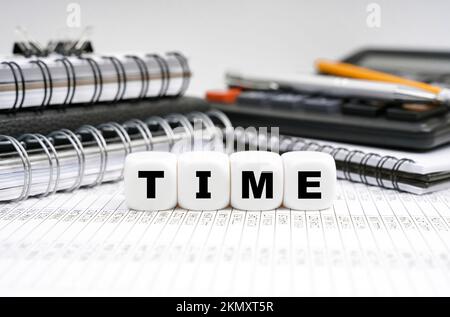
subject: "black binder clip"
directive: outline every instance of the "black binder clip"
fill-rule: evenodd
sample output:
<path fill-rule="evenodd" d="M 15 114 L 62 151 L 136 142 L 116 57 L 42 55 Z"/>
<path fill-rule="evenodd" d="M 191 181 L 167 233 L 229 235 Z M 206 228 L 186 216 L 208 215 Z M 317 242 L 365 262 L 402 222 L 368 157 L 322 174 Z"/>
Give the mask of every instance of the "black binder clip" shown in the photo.
<path fill-rule="evenodd" d="M 86 27 L 79 38 L 75 40 L 69 40 L 49 41 L 47 45 L 44 47 L 34 40 L 29 37 L 25 29 L 21 27 L 17 27 L 16 30 L 23 40 L 14 43 L 13 50 L 13 54 L 20 55 L 27 57 L 35 56 L 36 57 L 44 57 L 50 54 L 58 54 L 64 56 L 80 56 L 85 53 L 93 53 L 93 46 L 91 41 L 87 40 L 88 35 L 91 31 L 91 27 Z"/>
<path fill-rule="evenodd" d="M 13 54 L 17 55 L 21 55 L 25 57 L 26 57 L 36 56 L 41 57 L 49 55 L 47 49 L 43 49 L 39 44 L 29 41 L 31 42 L 15 42 L 13 46 Z"/>
<path fill-rule="evenodd" d="M 85 41 L 81 42 L 77 41 L 59 41 L 55 42 L 50 42 L 48 46 L 52 48 L 52 52 L 65 56 L 80 56 L 86 53 L 93 53 L 93 46 L 91 41 Z"/>
<path fill-rule="evenodd" d="M 30 56 L 43 57 L 50 55 L 48 54 L 55 53 L 64 56 L 80 56 L 86 53 L 93 53 L 93 46 L 91 41 L 85 41 L 81 43 L 77 41 L 59 41 L 55 42 L 51 41 L 47 46 L 48 47 L 43 48 L 35 42 L 15 42 L 13 48 L 13 54 L 17 55 L 21 55 L 25 57 L 32 57 Z"/>

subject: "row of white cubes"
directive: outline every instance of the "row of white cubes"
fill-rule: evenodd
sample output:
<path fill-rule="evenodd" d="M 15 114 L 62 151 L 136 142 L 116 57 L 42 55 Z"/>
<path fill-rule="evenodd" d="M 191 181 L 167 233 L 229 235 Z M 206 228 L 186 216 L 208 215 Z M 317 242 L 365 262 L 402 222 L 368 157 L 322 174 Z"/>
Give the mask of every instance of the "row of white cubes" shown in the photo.
<path fill-rule="evenodd" d="M 273 152 L 259 151 L 249 151 L 237 152 L 230 155 L 219 152 L 196 151 L 198 152 L 186 152 L 178 155 L 167 152 L 145 152 L 133 153 L 127 156 L 124 170 L 126 203 L 129 208 L 137 210 L 166 210 L 177 206 L 190 210 L 217 210 L 231 206 L 243 210 L 273 210 L 283 205 L 287 208 L 299 210 L 318 210 L 331 207 L 335 196 L 336 182 L 336 168 L 334 159 L 330 154 L 308 151 L 297 151 L 285 153 L 281 155 Z"/>

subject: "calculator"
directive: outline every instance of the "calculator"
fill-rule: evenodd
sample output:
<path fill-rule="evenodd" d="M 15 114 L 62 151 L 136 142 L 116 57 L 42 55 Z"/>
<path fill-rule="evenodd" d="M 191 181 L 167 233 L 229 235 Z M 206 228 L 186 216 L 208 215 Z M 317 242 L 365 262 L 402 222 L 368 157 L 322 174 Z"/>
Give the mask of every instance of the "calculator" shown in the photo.
<path fill-rule="evenodd" d="M 239 94 L 236 103 L 230 104 L 212 103 L 213 107 L 224 112 L 230 119 L 234 126 L 279 127 L 281 134 L 330 140 L 367 145 L 401 149 L 419 151 L 429 150 L 444 144 L 450 142 L 450 114 L 445 106 L 437 106 L 425 104 L 402 103 L 390 103 L 374 100 L 345 99 L 331 98 L 317 95 L 311 96 L 294 93 L 281 93 L 262 91 L 244 91 Z"/>
<path fill-rule="evenodd" d="M 415 151 L 426 151 L 443 145 L 450 142 L 450 113 L 446 106 L 422 103 L 403 102 L 389 102 L 377 100 L 350 98 L 337 98 L 316 94 L 310 95 L 291 91 L 267 90 L 232 90 L 236 95 L 233 102 L 210 100 L 213 107 L 227 114 L 234 126 L 246 127 L 250 126 L 279 127 L 281 134 L 381 147 Z M 450 53 L 438 52 L 405 51 L 371 49 L 357 52 L 343 60 L 362 66 L 368 66 L 423 81 L 445 83 L 449 75 L 447 69 L 450 64 Z M 438 62 L 444 63 L 448 67 L 435 67 Z M 396 69 L 394 65 L 402 65 L 401 69 Z M 420 64 L 420 69 L 413 67 Z M 416 63 L 419 59 L 423 63 Z"/>

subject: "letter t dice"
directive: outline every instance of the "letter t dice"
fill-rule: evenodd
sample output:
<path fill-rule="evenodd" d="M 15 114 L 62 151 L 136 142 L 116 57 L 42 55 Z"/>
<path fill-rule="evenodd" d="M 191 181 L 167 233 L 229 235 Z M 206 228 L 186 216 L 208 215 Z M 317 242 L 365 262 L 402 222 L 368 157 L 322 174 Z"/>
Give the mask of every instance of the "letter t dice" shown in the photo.
<path fill-rule="evenodd" d="M 140 152 L 129 154 L 126 158 L 124 175 L 126 204 L 129 208 L 137 210 L 165 210 L 173 208 L 177 205 L 177 158 L 175 154 L 167 152 Z"/>

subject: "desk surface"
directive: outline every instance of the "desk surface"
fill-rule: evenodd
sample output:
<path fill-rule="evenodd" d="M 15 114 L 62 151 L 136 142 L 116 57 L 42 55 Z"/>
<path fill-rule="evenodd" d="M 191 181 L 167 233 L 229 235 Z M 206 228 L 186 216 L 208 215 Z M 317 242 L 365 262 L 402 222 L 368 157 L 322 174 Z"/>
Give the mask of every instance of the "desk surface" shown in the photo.
<path fill-rule="evenodd" d="M 41 199 L 33 198 L 23 202 L 0 205 L 0 295 L 180 295 L 184 296 L 207 295 L 229 296 L 274 295 L 450 295 L 450 190 L 422 196 L 416 196 L 340 181 L 338 198 L 331 210 L 307 212 L 284 209 L 248 212 L 231 209 L 201 212 L 178 209 L 167 211 L 139 212 L 125 208 L 121 183 L 103 185 L 92 189 L 84 189 L 71 193 L 63 193 Z"/>

